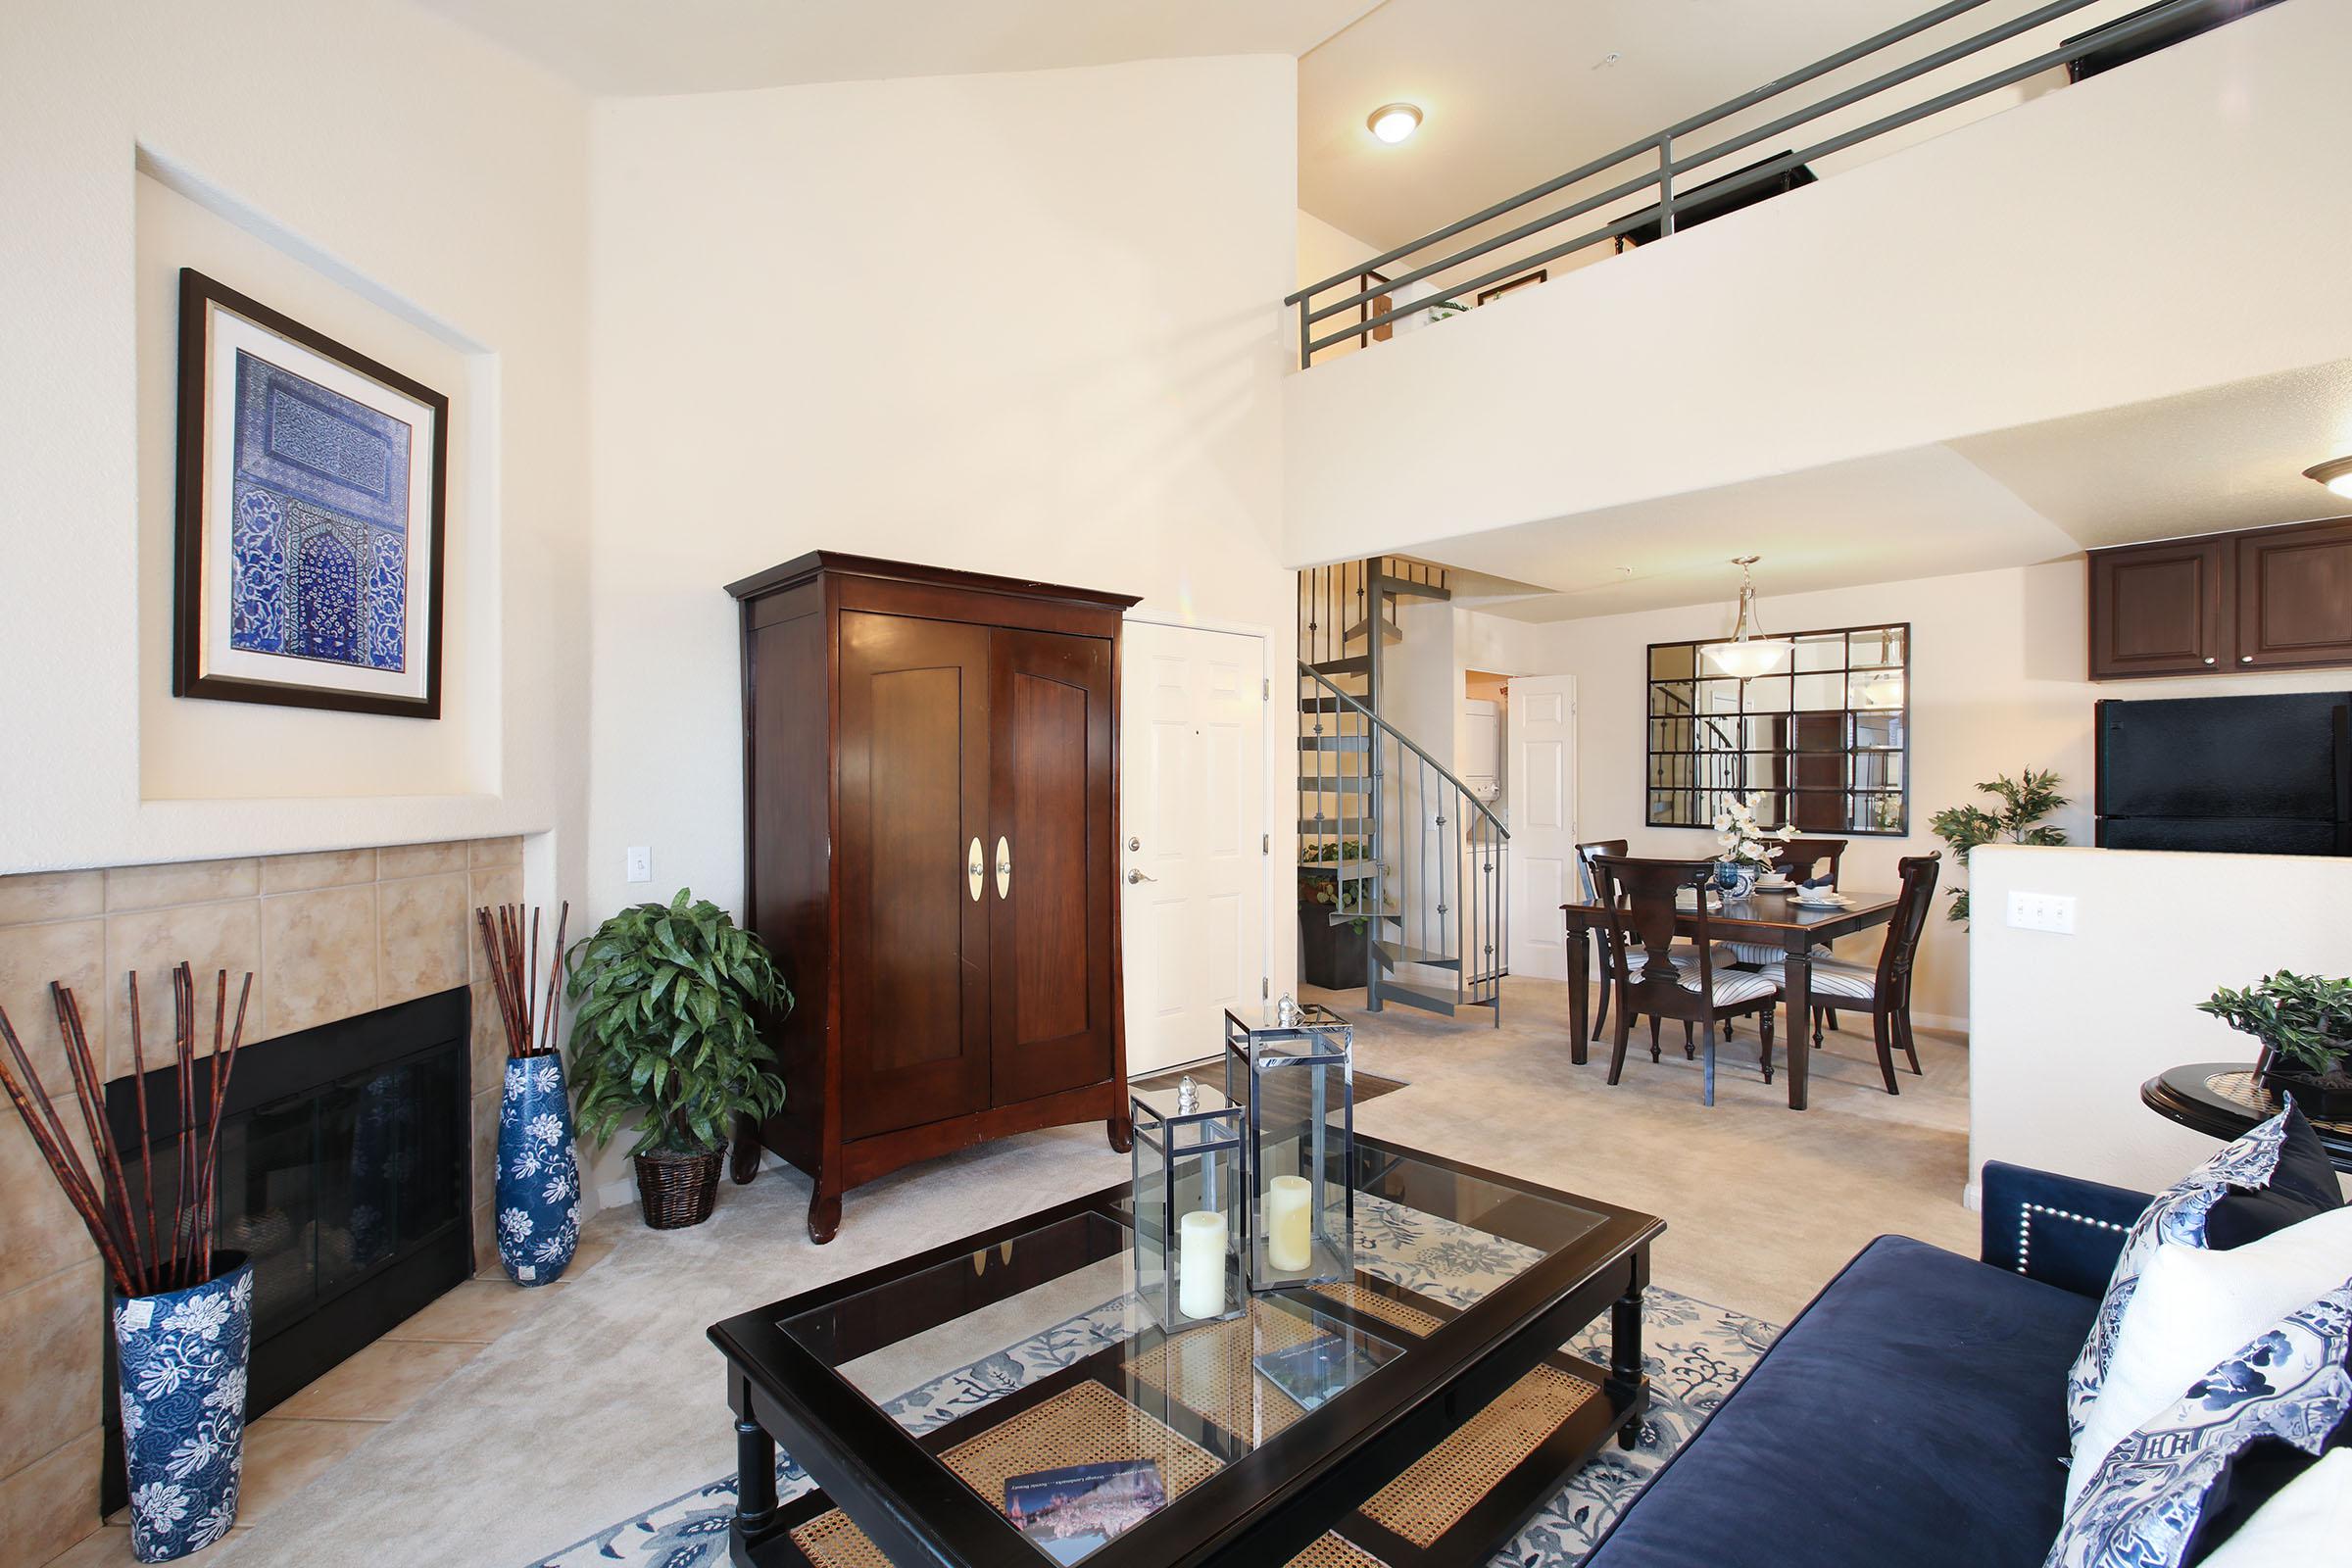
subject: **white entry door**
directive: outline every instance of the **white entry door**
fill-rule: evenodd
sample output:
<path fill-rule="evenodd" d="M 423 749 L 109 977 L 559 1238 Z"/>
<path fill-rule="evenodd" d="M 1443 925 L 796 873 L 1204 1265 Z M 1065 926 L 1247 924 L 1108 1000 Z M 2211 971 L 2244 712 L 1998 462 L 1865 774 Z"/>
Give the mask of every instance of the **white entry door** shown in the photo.
<path fill-rule="evenodd" d="M 1128 1071 L 1134 1077 L 1212 1054 L 1222 1048 L 1222 1012 L 1230 1004 L 1257 1005 L 1267 961 L 1264 641 L 1251 636 L 1130 620 L 1123 631 L 1121 863 Z"/>
<path fill-rule="evenodd" d="M 1508 822 L 1511 861 L 1511 969 L 1514 974 L 1559 979 L 1566 978 L 1561 905 L 1581 889 L 1574 870 L 1575 817 L 1575 684 L 1573 675 L 1512 677 L 1508 684 Z"/>

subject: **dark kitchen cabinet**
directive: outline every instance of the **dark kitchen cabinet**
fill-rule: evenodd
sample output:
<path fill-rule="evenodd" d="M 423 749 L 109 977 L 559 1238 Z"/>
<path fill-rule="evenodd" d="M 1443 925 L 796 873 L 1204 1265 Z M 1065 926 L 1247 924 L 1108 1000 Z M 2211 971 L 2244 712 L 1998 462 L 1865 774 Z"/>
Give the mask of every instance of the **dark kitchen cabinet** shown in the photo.
<path fill-rule="evenodd" d="M 2090 557 L 2090 672 L 2093 679 L 2214 672 L 2229 651 L 2231 601 L 2225 588 L 2230 555 L 2227 540 L 2205 539 L 2093 552 Z"/>
<path fill-rule="evenodd" d="M 2352 664 L 2352 519 L 2254 531 L 2235 540 L 2235 662 L 2239 668 L 2281 668 Z"/>
<path fill-rule="evenodd" d="M 2335 519 L 2091 551 L 2089 557 L 2089 674 L 2095 680 L 2352 664 L 2352 519 Z"/>
<path fill-rule="evenodd" d="M 1115 841 L 1119 625 L 1131 598 L 818 552 L 729 586 L 742 605 L 746 733 L 747 921 L 771 947 L 798 1002 L 767 1033 L 782 1057 L 789 1101 L 780 1116 L 738 1133 L 733 1172 L 748 1181 L 765 1146 L 814 1178 L 808 1232 L 820 1244 L 836 1234 L 845 1191 L 905 1164 L 987 1140 L 1072 1121 L 1102 1119 L 1115 1148 L 1127 1144 Z"/>

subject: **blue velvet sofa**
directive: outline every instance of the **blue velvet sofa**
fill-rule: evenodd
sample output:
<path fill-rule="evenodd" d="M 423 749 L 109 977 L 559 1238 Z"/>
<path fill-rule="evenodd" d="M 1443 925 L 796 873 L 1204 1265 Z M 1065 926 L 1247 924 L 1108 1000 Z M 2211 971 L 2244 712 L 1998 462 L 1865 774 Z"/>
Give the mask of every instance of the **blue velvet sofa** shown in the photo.
<path fill-rule="evenodd" d="M 1590 1568 L 2039 1568 L 2059 1531 L 2067 1450 L 2064 1387 L 2130 1226 L 2151 1200 L 2147 1195 L 1992 1162 L 1983 1171 L 1981 1260 L 1894 1235 L 1875 1240 L 1823 1290 L 1623 1515 L 1586 1562 Z"/>

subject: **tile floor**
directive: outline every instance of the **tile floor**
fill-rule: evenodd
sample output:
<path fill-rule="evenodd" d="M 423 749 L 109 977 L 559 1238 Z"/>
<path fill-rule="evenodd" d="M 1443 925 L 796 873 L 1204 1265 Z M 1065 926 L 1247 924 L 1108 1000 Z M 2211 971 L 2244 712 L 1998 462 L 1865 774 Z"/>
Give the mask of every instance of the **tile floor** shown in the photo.
<path fill-rule="evenodd" d="M 571 1266 L 556 1285 L 526 1292 L 513 1287 L 494 1269 L 453 1290 L 248 1426 L 238 1522 L 226 1540 L 184 1560 L 193 1563 L 226 1556 L 228 1547 L 390 1423 L 414 1410 L 435 1388 L 505 1334 L 546 1312 L 613 1250 L 616 1219 L 635 1216 L 620 1210 L 588 1227 Z M 52 1563 L 48 1568 L 118 1568 L 134 1563 L 126 1509 Z"/>

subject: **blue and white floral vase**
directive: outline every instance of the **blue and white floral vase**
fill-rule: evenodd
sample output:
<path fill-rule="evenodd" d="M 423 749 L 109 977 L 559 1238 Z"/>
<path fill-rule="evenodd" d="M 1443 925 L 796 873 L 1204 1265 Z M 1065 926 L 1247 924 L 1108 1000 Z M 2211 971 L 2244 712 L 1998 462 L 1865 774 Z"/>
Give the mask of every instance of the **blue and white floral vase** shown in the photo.
<path fill-rule="evenodd" d="M 238 1506 L 252 1318 L 253 1270 L 242 1253 L 216 1253 L 218 1271 L 212 1280 L 177 1291 L 115 1299 L 113 1317 L 120 1371 L 120 1406 L 134 1554 L 143 1563 L 174 1560 L 211 1545 L 228 1533 Z"/>
<path fill-rule="evenodd" d="M 552 1053 L 508 1058 L 501 1106 L 495 1210 L 500 1257 L 510 1279 L 527 1288 L 559 1280 L 574 1254 L 578 1239 L 580 1184 L 573 1144 L 573 1128 L 560 1054 Z"/>
<path fill-rule="evenodd" d="M 1755 873 L 1751 866 L 1736 860 L 1718 860 L 1715 872 L 1715 882 L 1728 899 L 1745 899 L 1754 889 Z"/>

